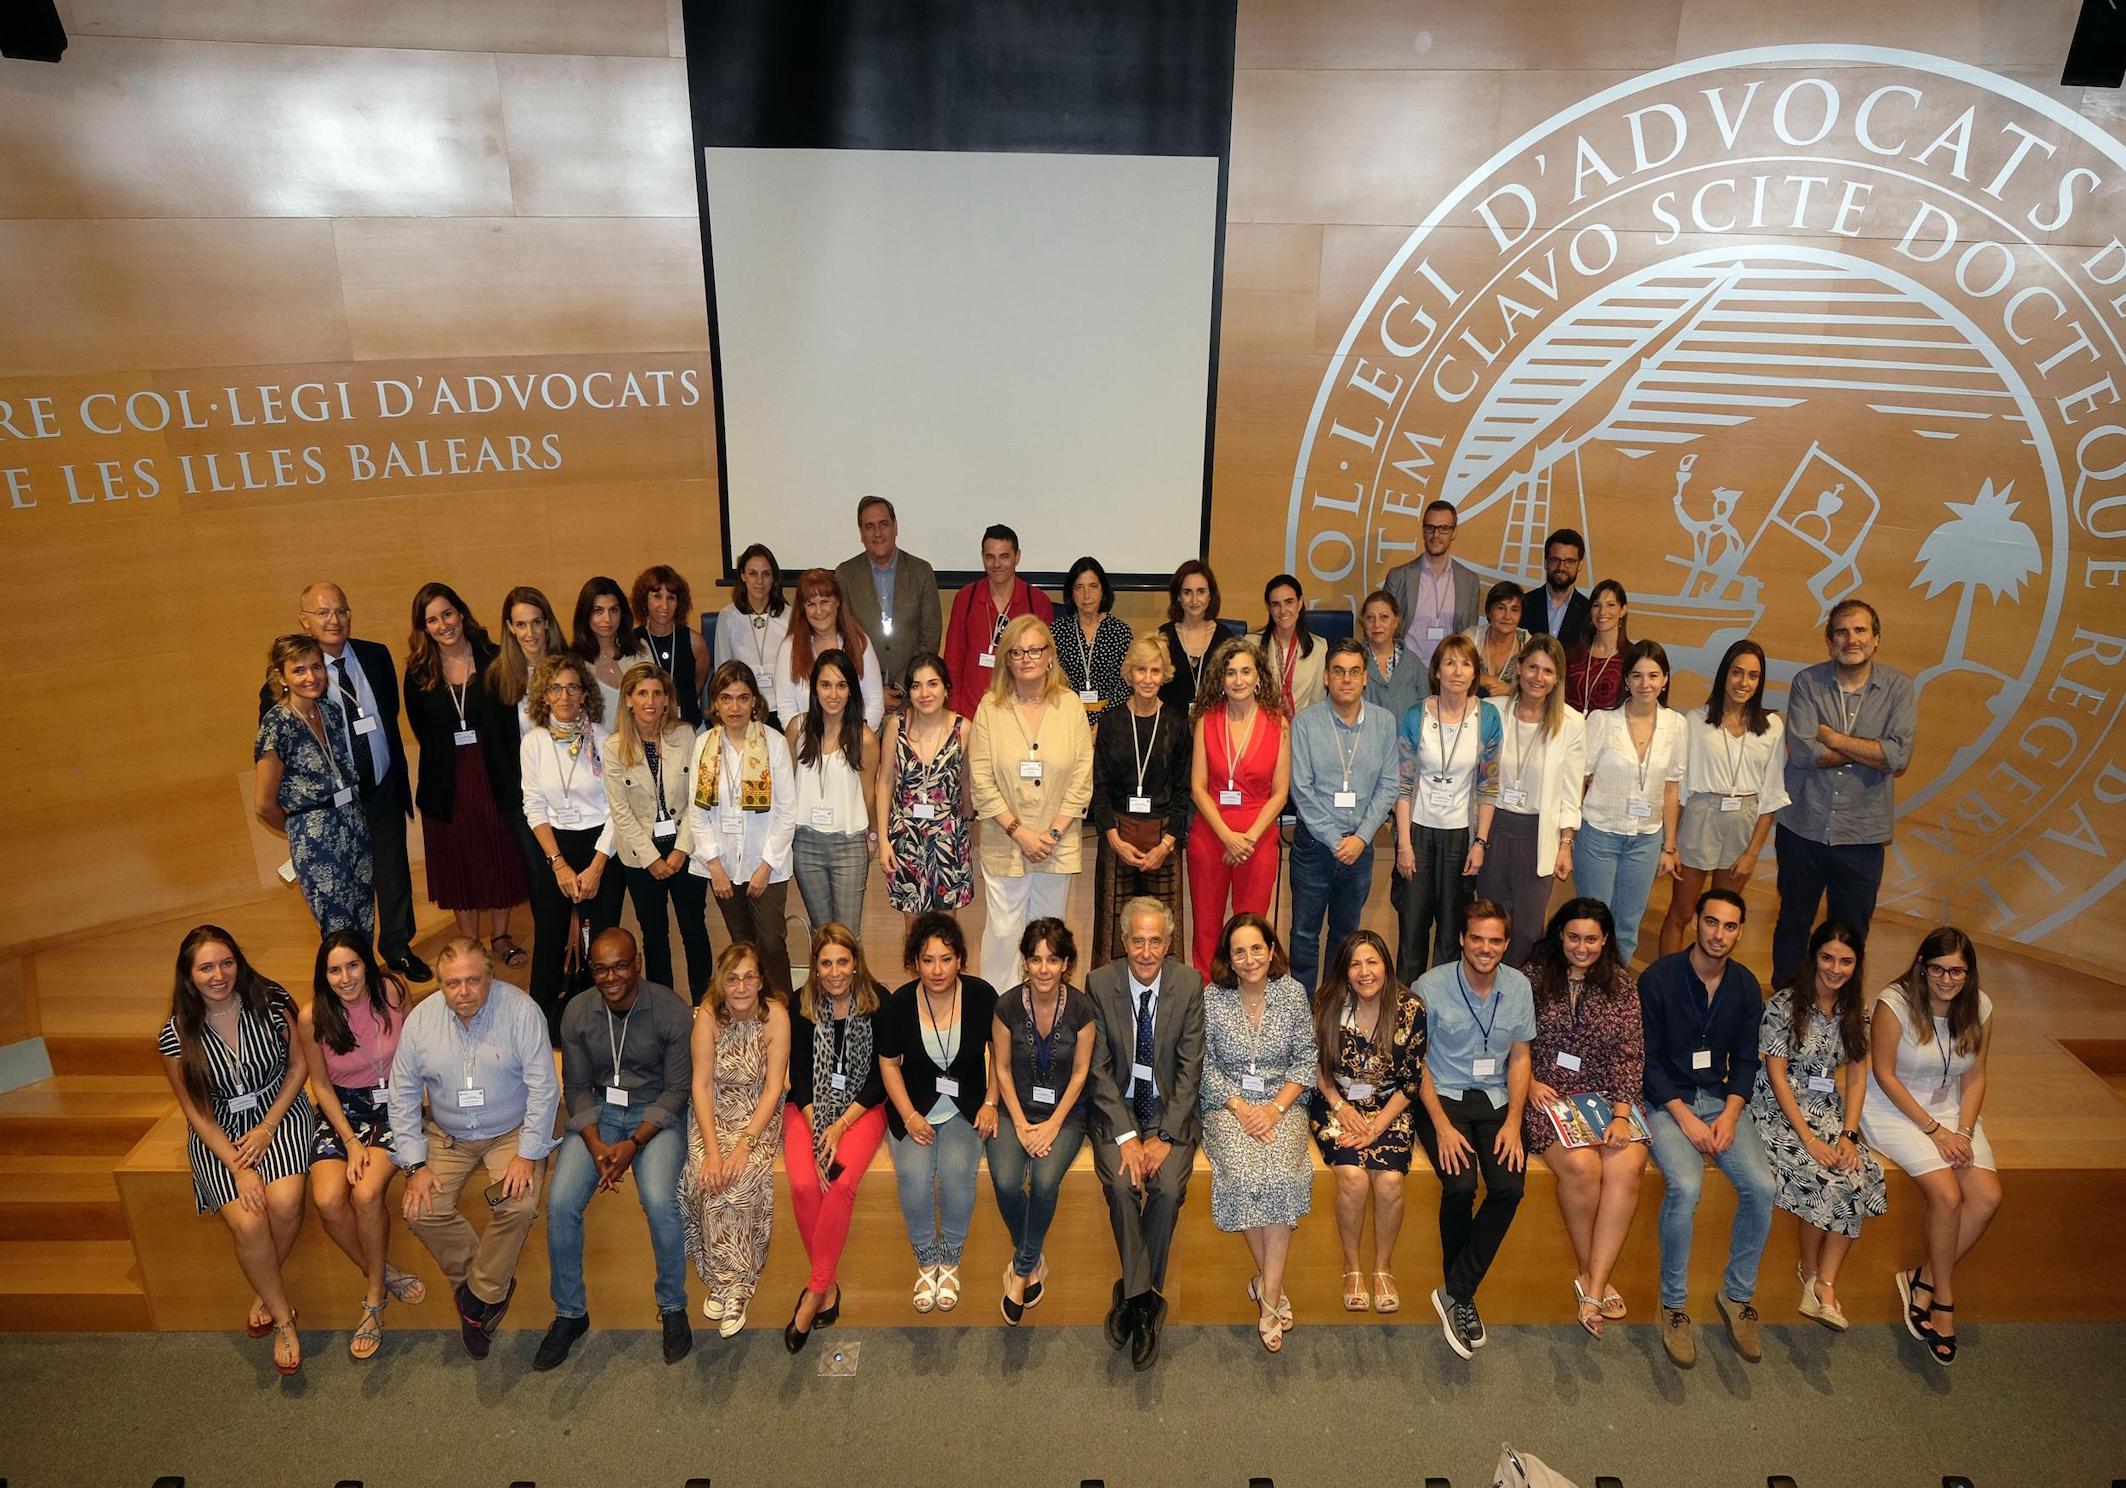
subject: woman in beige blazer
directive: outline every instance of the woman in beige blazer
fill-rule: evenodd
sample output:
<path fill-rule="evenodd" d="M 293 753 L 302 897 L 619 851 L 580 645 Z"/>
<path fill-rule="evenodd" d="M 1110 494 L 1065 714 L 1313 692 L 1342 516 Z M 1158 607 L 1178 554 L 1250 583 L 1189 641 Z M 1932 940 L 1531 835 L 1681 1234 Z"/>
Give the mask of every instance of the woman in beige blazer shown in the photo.
<path fill-rule="evenodd" d="M 1035 918 L 1064 918 L 1071 878 L 1081 867 L 1080 825 L 1092 798 L 1093 739 L 1084 707 L 1067 684 L 1049 625 L 1027 613 L 1008 623 L 997 645 L 1004 662 L 975 711 L 970 748 L 971 785 L 975 812 L 982 822 L 979 853 L 987 912 L 980 963 L 981 975 L 1003 992 L 1020 982 L 1018 945 L 1025 926 Z"/>
<path fill-rule="evenodd" d="M 666 903 L 676 907 L 686 959 L 687 983 L 693 1001 L 699 1003 L 713 969 L 713 954 L 706 925 L 707 881 L 688 872 L 693 837 L 689 814 L 697 732 L 679 718 L 672 677 L 651 662 L 633 664 L 621 680 L 622 709 L 606 745 L 606 793 L 624 879 L 640 925 L 645 977 L 652 982 L 674 987 Z"/>

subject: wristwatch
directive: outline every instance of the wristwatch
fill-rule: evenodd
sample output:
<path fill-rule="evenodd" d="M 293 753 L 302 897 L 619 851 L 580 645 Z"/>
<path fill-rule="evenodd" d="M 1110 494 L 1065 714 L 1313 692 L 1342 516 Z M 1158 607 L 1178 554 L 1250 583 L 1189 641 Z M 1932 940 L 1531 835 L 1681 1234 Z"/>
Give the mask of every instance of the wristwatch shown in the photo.
<path fill-rule="evenodd" d="M 1860 1139 L 1860 1132 L 1856 1129 L 1843 1130 L 1839 1135 L 1842 1139 L 1857 1145 Z"/>
<path fill-rule="evenodd" d="M 1479 847 L 1488 847 L 1488 840 L 1486 837 L 1479 836 L 1472 839 L 1472 845 Z"/>
<path fill-rule="evenodd" d="M 1060 842 L 1063 835 L 1062 830 L 1052 826 L 1048 832 L 1051 841 Z"/>
<path fill-rule="evenodd" d="M 422 1171 L 427 1165 L 426 1160 L 420 1160 L 408 1165 L 403 1171 L 410 1176 L 416 1174 Z"/>
<path fill-rule="evenodd" d="M 1161 1141 L 1170 1145 L 1174 1145 L 1173 1139 L 1164 1128 L 1160 1128 L 1155 1131 L 1155 1136 Z"/>

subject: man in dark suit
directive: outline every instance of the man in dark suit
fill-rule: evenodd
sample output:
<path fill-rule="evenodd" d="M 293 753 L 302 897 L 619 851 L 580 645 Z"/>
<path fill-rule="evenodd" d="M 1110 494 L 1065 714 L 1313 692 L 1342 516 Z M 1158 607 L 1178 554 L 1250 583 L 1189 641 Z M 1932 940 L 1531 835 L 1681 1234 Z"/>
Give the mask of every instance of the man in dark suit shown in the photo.
<path fill-rule="evenodd" d="M 1197 972 L 1166 955 L 1175 930 L 1172 913 L 1160 899 L 1138 896 L 1122 906 L 1124 959 L 1108 962 L 1087 977 L 1097 1034 L 1091 1077 L 1090 1134 L 1095 1167 L 1104 1187 L 1122 1268 L 1105 1325 L 1111 1347 L 1131 1346 L 1134 1368 L 1147 1370 L 1156 1359 L 1166 1304 L 1162 1292 L 1171 1241 L 1194 1162 L 1199 1136 L 1198 1097 L 1204 1052 L 1203 983 Z"/>
<path fill-rule="evenodd" d="M 868 494 L 859 501 L 857 516 L 864 551 L 842 562 L 835 571 L 845 606 L 877 651 L 888 711 L 898 711 L 905 703 L 901 686 L 906 668 L 916 655 L 939 652 L 943 635 L 941 601 L 934 570 L 927 562 L 897 548 L 897 516 L 890 500 Z M 881 601 L 890 595 L 890 609 Z"/>
<path fill-rule="evenodd" d="M 1525 590 L 1521 625 L 1533 635 L 1553 635 L 1568 652 L 1587 643 L 1591 635 L 1590 603 L 1586 594 L 1574 587 L 1584 561 L 1585 539 L 1574 529 L 1560 529 L 1551 533 L 1545 542 L 1545 584 Z"/>
<path fill-rule="evenodd" d="M 318 641 L 328 665 L 327 699 L 340 708 L 348 726 L 370 836 L 380 954 L 387 963 L 413 981 L 432 981 L 433 970 L 413 952 L 414 921 L 411 878 L 407 860 L 407 826 L 413 806 L 404 747 L 399 729 L 400 683 L 390 651 L 383 644 L 351 637 L 351 610 L 343 590 L 331 582 L 316 582 L 302 592 L 297 616 L 301 630 Z M 261 687 L 260 716 L 275 700 Z"/>

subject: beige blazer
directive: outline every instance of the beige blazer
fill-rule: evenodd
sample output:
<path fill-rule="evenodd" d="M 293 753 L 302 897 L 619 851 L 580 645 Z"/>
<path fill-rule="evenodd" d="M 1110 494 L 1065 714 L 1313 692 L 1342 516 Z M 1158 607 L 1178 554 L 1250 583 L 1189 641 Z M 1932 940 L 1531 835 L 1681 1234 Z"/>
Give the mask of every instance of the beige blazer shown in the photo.
<path fill-rule="evenodd" d="M 645 760 L 623 767 L 617 757 L 618 737 L 608 738 L 605 747 L 605 786 L 620 861 L 629 868 L 646 868 L 656 859 L 676 850 L 692 857 L 693 834 L 689 813 L 697 747 L 696 731 L 685 723 L 676 723 L 667 731 L 660 754 L 666 815 L 678 824 L 675 836 L 660 843 L 651 836 L 656 818 L 655 780 Z"/>
<path fill-rule="evenodd" d="M 976 709 L 969 748 L 971 784 L 975 813 L 981 820 L 980 858 L 983 870 L 994 877 L 1021 877 L 1030 873 L 1075 873 L 1080 871 L 1080 831 L 1067 829 L 1048 859 L 1032 865 L 995 819 L 1008 814 L 1038 831 L 1046 831 L 1059 815 L 1083 820 L 1092 800 L 1093 738 L 1083 704 L 1067 690 L 1049 700 L 1036 739 L 1028 739 L 1019 716 L 1009 703 L 998 705 L 986 695 Z M 1021 774 L 1021 762 L 1039 759 L 1042 777 L 1037 781 Z"/>

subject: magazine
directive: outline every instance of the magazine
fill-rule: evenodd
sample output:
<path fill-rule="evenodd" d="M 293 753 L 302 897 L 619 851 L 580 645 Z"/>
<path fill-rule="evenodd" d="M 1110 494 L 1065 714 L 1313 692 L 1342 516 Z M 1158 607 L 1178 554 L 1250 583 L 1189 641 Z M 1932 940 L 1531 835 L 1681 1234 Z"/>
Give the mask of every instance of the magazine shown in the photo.
<path fill-rule="evenodd" d="M 1594 1093 L 1560 1097 L 1543 1105 L 1543 1113 L 1550 1123 L 1560 1143 L 1568 1149 L 1579 1149 L 1601 1145 L 1604 1133 L 1613 1118 L 1613 1108 L 1605 1098 Z M 1626 1115 L 1632 1129 L 1631 1141 L 1650 1143 L 1650 1135 L 1636 1106 L 1626 1107 Z"/>

